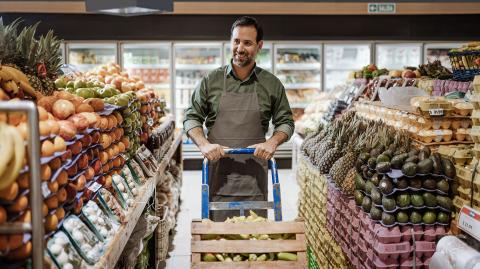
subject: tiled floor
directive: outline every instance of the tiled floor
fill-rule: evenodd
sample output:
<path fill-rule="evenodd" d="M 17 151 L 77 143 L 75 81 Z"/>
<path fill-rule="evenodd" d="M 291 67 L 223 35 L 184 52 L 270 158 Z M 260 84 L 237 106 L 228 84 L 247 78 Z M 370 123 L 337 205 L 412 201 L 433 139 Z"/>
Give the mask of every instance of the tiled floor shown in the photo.
<path fill-rule="evenodd" d="M 190 228 L 191 220 L 200 218 L 201 214 L 201 209 L 200 204 L 201 198 L 200 194 L 201 180 L 201 171 L 184 171 L 183 186 L 181 196 L 182 202 L 175 231 L 175 235 L 173 241 L 173 250 L 169 253 L 169 257 L 166 262 L 166 269 L 186 269 L 190 268 L 190 247 L 191 239 Z M 281 186 L 283 220 L 292 220 L 296 218 L 297 214 L 297 208 L 298 186 L 292 170 L 279 170 L 279 178 Z M 272 200 L 271 195 L 271 184 L 269 184 L 269 200 Z M 273 220 L 273 212 L 269 212 L 269 218 Z"/>

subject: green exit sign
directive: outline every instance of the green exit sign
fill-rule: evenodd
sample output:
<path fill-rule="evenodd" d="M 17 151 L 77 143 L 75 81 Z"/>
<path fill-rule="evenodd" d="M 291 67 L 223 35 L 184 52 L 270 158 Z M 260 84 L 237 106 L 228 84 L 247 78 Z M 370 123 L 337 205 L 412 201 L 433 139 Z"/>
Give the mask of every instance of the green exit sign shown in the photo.
<path fill-rule="evenodd" d="M 396 13 L 396 4 L 394 3 L 368 3 L 368 13 L 375 14 L 392 14 Z"/>

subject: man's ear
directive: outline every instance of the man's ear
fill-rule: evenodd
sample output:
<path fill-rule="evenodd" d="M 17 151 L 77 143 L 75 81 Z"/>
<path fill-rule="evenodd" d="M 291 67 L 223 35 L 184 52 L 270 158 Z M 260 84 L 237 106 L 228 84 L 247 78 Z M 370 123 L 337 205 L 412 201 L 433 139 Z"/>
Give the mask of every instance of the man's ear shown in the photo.
<path fill-rule="evenodd" d="M 263 47 L 263 40 L 260 40 L 258 43 L 258 50 L 261 50 Z"/>

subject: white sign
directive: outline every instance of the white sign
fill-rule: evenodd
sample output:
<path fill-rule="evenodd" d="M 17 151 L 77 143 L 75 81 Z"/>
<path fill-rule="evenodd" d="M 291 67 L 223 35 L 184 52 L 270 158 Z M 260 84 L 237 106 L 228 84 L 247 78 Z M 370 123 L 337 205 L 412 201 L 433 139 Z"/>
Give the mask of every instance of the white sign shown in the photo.
<path fill-rule="evenodd" d="M 471 208 L 467 206 L 463 206 L 461 210 L 460 209 L 460 213 L 458 221 L 458 227 L 478 240 L 480 240 L 480 212 Z"/>
<path fill-rule="evenodd" d="M 95 193 L 103 186 L 99 184 L 100 183 L 95 182 L 87 189 L 91 190 L 94 194 Z"/>
<path fill-rule="evenodd" d="M 396 4 L 394 3 L 368 3 L 368 13 L 373 14 L 395 14 L 396 12 Z"/>
<path fill-rule="evenodd" d="M 430 109 L 429 111 L 429 115 L 432 116 L 443 116 L 444 114 L 444 110 L 440 108 L 438 109 Z"/>

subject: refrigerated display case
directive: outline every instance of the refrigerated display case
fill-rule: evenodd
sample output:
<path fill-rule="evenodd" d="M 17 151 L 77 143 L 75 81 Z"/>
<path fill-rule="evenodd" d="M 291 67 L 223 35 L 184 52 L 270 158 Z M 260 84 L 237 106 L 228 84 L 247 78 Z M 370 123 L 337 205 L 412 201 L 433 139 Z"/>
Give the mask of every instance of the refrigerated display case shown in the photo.
<path fill-rule="evenodd" d="M 169 109 L 173 106 L 171 75 L 171 43 L 125 43 L 121 45 L 122 57 L 122 63 L 124 68 L 129 74 L 138 76 L 145 82 L 146 86 L 154 89 L 158 94 L 164 98 Z"/>
<path fill-rule="evenodd" d="M 332 91 L 335 87 L 345 83 L 350 72 L 361 69 L 364 66 L 370 64 L 371 50 L 371 44 L 324 44 L 324 61 L 325 65 L 324 70 L 324 91 Z"/>
<path fill-rule="evenodd" d="M 436 60 L 440 60 L 441 64 L 447 68 L 451 68 L 451 64 L 448 56 L 448 52 L 452 49 L 457 48 L 459 48 L 466 44 L 464 43 L 428 43 L 430 44 L 425 44 L 424 49 L 424 63 L 432 62 Z"/>
<path fill-rule="evenodd" d="M 279 44 L 275 46 L 275 66 L 274 64 L 275 75 L 281 80 L 285 87 L 287 96 L 294 115 L 294 120 L 298 119 L 302 115 L 305 108 L 309 102 L 321 89 L 321 44 Z"/>
<path fill-rule="evenodd" d="M 270 72 L 272 72 L 273 67 L 272 62 L 272 54 L 273 52 L 271 43 L 264 43 L 263 47 L 257 55 L 256 60 L 257 65 L 262 68 Z M 225 43 L 224 60 L 224 64 L 228 64 L 232 58 L 231 47 L 230 43 Z"/>
<path fill-rule="evenodd" d="M 96 67 L 105 64 L 118 62 L 117 57 L 117 43 L 113 42 L 109 43 L 96 43 L 72 42 L 67 44 L 67 55 L 68 53 L 67 63 L 74 66 L 80 71 L 85 72 L 91 70 Z"/>
<path fill-rule="evenodd" d="M 174 43 L 174 71 L 175 78 L 174 85 L 175 114 L 177 126 L 182 127 L 183 125 L 184 111 L 187 107 L 194 89 L 201 79 L 204 76 L 210 71 L 221 66 L 222 64 L 222 43 Z"/>
<path fill-rule="evenodd" d="M 380 68 L 386 68 L 390 70 L 401 70 L 408 66 L 416 67 L 423 62 L 422 56 L 422 44 L 418 43 L 391 43 L 389 44 L 376 44 L 376 65 Z"/>

